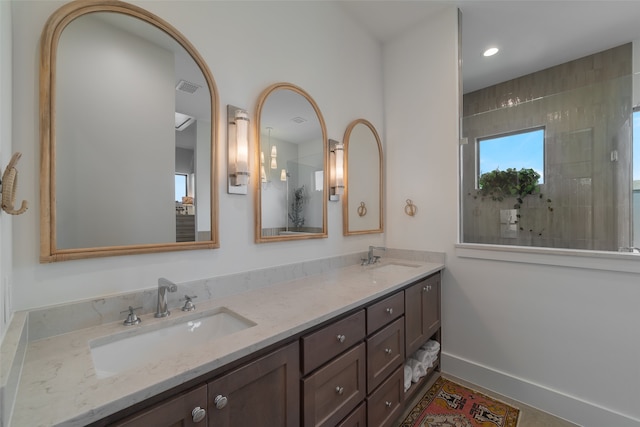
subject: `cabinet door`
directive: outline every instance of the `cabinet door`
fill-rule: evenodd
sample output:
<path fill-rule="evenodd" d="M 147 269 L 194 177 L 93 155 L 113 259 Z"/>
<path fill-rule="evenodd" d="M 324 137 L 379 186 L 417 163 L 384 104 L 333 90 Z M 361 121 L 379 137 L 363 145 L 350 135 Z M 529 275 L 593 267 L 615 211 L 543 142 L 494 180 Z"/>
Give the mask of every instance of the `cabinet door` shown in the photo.
<path fill-rule="evenodd" d="M 303 375 L 306 375 L 339 354 L 342 353 L 360 341 L 365 338 L 365 316 L 364 309 L 356 313 L 301 338 L 302 350 Z"/>
<path fill-rule="evenodd" d="M 365 344 L 362 343 L 336 358 L 303 380 L 304 427 L 333 427 L 359 404 L 364 400 L 366 387 L 366 353 Z"/>
<path fill-rule="evenodd" d="M 366 402 L 363 402 L 348 416 L 335 427 L 367 427 L 367 423 L 366 416 L 367 418 L 366 407 Z"/>
<path fill-rule="evenodd" d="M 367 427 L 391 427 L 401 414 L 403 398 L 403 368 L 398 368 L 393 374 L 389 376 L 375 392 L 367 398 Z"/>
<path fill-rule="evenodd" d="M 408 358 L 411 355 L 435 333 L 440 323 L 440 272 L 422 280 L 405 290 L 405 320 L 406 354 Z"/>
<path fill-rule="evenodd" d="M 239 368 L 213 381 L 208 384 L 208 403 L 209 427 L 236 427 L 241 426 L 262 427 L 291 427 L 298 426 L 300 422 L 300 389 L 299 356 L 298 343 L 295 342 Z"/>
<path fill-rule="evenodd" d="M 203 426 L 207 426 L 207 417 L 204 408 L 206 408 L 207 396 L 207 392 L 206 385 L 202 385 L 196 389 L 173 397 L 120 422 L 113 424 L 119 427 L 146 427 L 150 426 L 163 427 L 174 427 Z"/>
<path fill-rule="evenodd" d="M 367 339 L 367 393 L 372 393 L 376 387 L 380 385 L 385 378 L 398 367 L 401 366 L 405 359 L 405 352 L 404 321 L 401 317 Z"/>

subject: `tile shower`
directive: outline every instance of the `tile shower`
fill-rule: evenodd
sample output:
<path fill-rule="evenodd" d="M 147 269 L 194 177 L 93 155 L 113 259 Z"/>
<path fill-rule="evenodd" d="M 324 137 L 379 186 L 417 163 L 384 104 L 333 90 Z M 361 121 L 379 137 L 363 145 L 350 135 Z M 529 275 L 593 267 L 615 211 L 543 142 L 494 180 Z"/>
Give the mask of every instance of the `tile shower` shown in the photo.
<path fill-rule="evenodd" d="M 611 250 L 632 246 L 631 204 L 632 184 L 631 176 L 632 124 L 632 46 L 630 43 L 464 95 L 463 136 L 469 141 L 461 147 L 461 205 L 463 242 L 576 249 Z M 501 211 L 514 209 L 515 197 L 508 197 L 499 202 L 477 196 L 478 165 L 476 139 L 544 126 L 545 131 L 544 154 L 545 162 L 544 183 L 540 185 L 541 197 L 536 194 L 523 198 L 515 234 L 501 231 Z"/>

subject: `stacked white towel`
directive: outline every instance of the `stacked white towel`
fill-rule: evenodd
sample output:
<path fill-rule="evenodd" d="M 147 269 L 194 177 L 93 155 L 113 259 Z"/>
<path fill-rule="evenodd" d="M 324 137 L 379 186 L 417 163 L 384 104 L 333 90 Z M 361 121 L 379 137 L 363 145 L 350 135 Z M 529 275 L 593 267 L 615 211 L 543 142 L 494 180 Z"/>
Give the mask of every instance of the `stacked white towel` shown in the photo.
<path fill-rule="evenodd" d="M 432 367 L 438 358 L 440 347 L 440 343 L 434 340 L 429 340 L 407 359 L 404 366 L 404 387 L 405 393 L 410 387 L 412 382 L 416 383 L 427 374 L 427 370 Z"/>
<path fill-rule="evenodd" d="M 418 382 L 422 377 L 426 375 L 426 368 L 422 363 L 415 359 L 409 358 L 406 363 L 408 364 L 410 368 L 412 373 L 412 377 L 411 379 L 413 383 Z"/>
<path fill-rule="evenodd" d="M 405 362 L 404 369 L 404 391 L 406 392 L 410 387 L 412 383 L 412 370 L 410 366 L 406 363 Z"/>
<path fill-rule="evenodd" d="M 432 367 L 437 360 L 440 348 L 440 344 L 434 340 L 430 340 L 418 349 L 415 354 L 411 356 L 423 364 L 427 369 Z"/>
<path fill-rule="evenodd" d="M 437 353 L 440 349 L 440 343 L 434 340 L 430 340 L 421 346 L 421 349 L 428 351 Z"/>

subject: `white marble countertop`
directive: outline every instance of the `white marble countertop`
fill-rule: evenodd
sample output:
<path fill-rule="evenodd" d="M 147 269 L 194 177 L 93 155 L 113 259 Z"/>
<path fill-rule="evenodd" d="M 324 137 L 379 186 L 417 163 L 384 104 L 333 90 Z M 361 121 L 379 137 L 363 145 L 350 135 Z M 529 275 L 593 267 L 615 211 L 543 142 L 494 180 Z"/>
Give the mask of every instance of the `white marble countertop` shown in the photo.
<path fill-rule="evenodd" d="M 372 266 L 352 266 L 309 277 L 220 298 L 196 302 L 196 312 L 225 307 L 253 321 L 256 325 L 210 342 L 200 343 L 184 350 L 181 354 L 150 361 L 146 366 L 101 379 L 96 376 L 89 344 L 92 340 L 128 330 L 120 321 L 66 333 L 28 343 L 11 422 L 11 426 L 80 426 L 96 421 L 125 408 L 301 332 L 444 268 L 444 264 L 438 263 L 385 259 L 383 263 Z M 174 309 L 168 318 L 157 319 L 151 314 L 141 316 L 142 323 L 129 330 L 157 327 L 160 322 L 170 323 L 194 314 Z M 411 269 L 379 268 L 393 262 L 418 266 Z"/>

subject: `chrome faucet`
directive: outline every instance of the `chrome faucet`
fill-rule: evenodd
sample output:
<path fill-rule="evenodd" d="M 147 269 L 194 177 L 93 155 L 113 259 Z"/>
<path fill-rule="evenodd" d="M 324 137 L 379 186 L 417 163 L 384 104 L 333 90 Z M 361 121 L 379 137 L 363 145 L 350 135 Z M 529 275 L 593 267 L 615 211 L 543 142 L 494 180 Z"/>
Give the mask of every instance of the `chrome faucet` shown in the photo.
<path fill-rule="evenodd" d="M 158 318 L 166 317 L 170 315 L 170 311 L 168 310 L 167 297 L 167 292 L 177 292 L 177 285 L 165 278 L 158 278 L 158 293 L 157 310 L 154 316 Z"/>
<path fill-rule="evenodd" d="M 384 247 L 379 247 L 369 246 L 367 258 L 362 260 L 362 265 L 369 265 L 377 263 L 380 258 L 380 256 L 374 256 L 374 250 L 380 250 L 384 251 L 387 249 Z"/>

